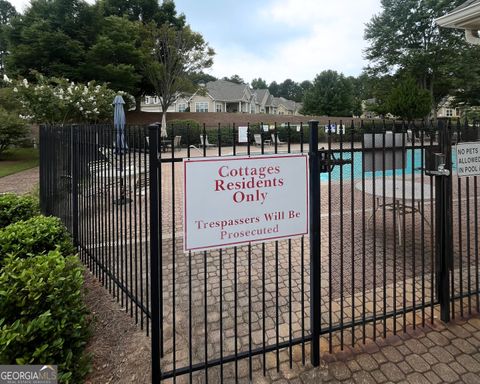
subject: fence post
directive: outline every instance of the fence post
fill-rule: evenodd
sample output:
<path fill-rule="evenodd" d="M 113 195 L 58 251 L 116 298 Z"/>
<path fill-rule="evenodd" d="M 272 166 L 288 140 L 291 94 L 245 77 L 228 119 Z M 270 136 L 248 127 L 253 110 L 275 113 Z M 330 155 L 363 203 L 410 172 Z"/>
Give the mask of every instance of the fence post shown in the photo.
<path fill-rule="evenodd" d="M 320 251 L 320 176 L 318 146 L 318 131 L 319 121 L 309 121 L 309 185 L 310 205 L 309 209 L 310 217 L 310 268 L 311 312 L 311 333 L 312 337 L 311 348 L 311 362 L 313 366 L 319 366 L 320 362 L 320 330 L 321 326 L 320 271 L 321 266 Z"/>
<path fill-rule="evenodd" d="M 149 176 L 150 180 L 149 184 L 150 192 L 150 255 L 151 297 L 151 336 L 152 384 L 160 383 L 161 372 L 160 361 L 160 290 L 159 267 L 159 255 L 160 251 L 159 236 L 159 189 L 158 166 L 159 168 L 158 149 L 159 125 L 153 123 L 149 128 Z"/>
<path fill-rule="evenodd" d="M 45 177 L 46 172 L 45 168 L 47 164 L 47 162 L 45 158 L 46 154 L 45 148 L 46 136 L 46 129 L 45 125 L 40 125 L 39 130 L 39 178 L 40 184 L 39 182 L 40 207 L 42 214 L 47 215 L 46 208 L 46 189 L 47 187 Z"/>
<path fill-rule="evenodd" d="M 70 128 L 70 153 L 71 157 L 70 160 L 71 176 L 72 206 L 72 234 L 74 246 L 77 247 L 79 244 L 78 238 L 79 230 L 79 220 L 78 216 L 79 212 L 78 205 L 78 165 L 79 161 L 78 152 L 78 131 L 76 126 L 72 125 Z"/>
<path fill-rule="evenodd" d="M 450 294 L 450 270 L 452 267 L 453 254 L 452 256 L 452 216 L 451 201 L 452 197 L 451 176 L 436 176 L 435 179 L 435 200 L 436 220 L 435 224 L 436 238 L 436 257 L 437 271 L 436 276 L 438 300 L 440 304 L 441 320 L 444 322 L 450 322 Z M 449 127 L 443 120 L 438 120 L 439 140 L 439 144 L 440 150 L 446 157 L 445 169 L 449 170 L 451 175 L 451 144 Z"/>

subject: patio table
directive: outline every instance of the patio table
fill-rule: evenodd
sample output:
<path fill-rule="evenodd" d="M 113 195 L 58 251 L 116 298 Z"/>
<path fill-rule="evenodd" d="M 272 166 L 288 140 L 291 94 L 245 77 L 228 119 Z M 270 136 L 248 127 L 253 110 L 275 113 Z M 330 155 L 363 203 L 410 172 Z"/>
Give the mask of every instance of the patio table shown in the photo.
<path fill-rule="evenodd" d="M 412 213 L 419 213 L 423 220 L 430 225 L 422 210 L 422 188 L 423 190 L 423 199 L 433 198 L 435 194 L 430 185 L 425 183 L 413 182 L 409 180 L 395 180 L 390 178 L 388 179 L 375 179 L 374 183 L 371 179 L 365 181 L 365 186 L 362 185 L 362 181 L 356 183 L 355 188 L 368 194 L 375 196 L 373 211 L 367 221 L 367 229 L 370 222 L 379 208 L 384 207 L 389 210 L 394 212 L 397 218 L 398 236 L 400 245 L 402 241 L 401 221 L 405 214 Z M 384 188 L 384 180 L 385 182 L 385 191 Z M 385 197 L 385 205 L 383 202 Z"/>

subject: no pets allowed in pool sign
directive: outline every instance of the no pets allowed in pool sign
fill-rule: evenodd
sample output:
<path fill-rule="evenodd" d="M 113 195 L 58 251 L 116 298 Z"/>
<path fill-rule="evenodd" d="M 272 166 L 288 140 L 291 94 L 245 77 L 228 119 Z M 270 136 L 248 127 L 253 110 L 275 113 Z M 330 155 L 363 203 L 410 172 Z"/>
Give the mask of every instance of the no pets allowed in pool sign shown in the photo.
<path fill-rule="evenodd" d="M 285 154 L 248 157 L 210 158 L 187 159 L 183 161 L 184 173 L 184 251 L 197 251 L 300 236 L 308 233 L 308 162 L 306 154 Z"/>
<path fill-rule="evenodd" d="M 456 148 L 457 168 L 457 174 L 459 177 L 474 176 L 480 176 L 480 142 L 468 142 L 457 144 Z"/>

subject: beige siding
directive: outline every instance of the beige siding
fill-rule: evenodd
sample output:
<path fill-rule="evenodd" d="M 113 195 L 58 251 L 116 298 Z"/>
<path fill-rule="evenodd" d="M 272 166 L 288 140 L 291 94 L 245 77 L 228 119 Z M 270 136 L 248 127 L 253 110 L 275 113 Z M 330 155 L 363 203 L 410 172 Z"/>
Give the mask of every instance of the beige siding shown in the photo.
<path fill-rule="evenodd" d="M 196 103 L 208 103 L 208 112 L 215 112 L 213 100 L 208 96 L 198 95 L 194 95 L 190 100 L 190 111 L 192 112 L 196 112 Z"/>

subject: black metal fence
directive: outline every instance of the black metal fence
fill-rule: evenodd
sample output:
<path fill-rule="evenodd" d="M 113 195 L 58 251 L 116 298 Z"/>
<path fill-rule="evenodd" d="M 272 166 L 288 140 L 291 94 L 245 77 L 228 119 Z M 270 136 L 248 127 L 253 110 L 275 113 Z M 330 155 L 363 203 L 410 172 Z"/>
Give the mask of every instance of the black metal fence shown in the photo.
<path fill-rule="evenodd" d="M 60 217 L 69 229 L 83 261 L 108 290 L 142 327 L 146 326 L 148 331 L 150 315 L 150 271 L 149 224 L 148 151 L 144 127 L 127 127 L 125 131 L 125 148 L 115 148 L 116 133 L 112 125 L 85 126 L 75 125 L 64 127 L 40 127 L 40 177 L 42 209 L 44 213 Z"/>
<path fill-rule="evenodd" d="M 469 124 L 455 126 L 393 122 L 347 124 L 340 121 L 320 127 L 315 123 L 282 126 L 257 124 L 247 126 L 247 143 L 238 143 L 239 127 L 208 127 L 168 126 L 168 139 L 163 139 L 159 127 L 125 127 L 126 147 L 115 148 L 117 132 L 110 126 L 41 127 L 41 196 L 43 212 L 61 217 L 72 233 L 85 263 L 141 326 L 152 332 L 152 375 L 155 382 L 187 375 L 189 381 L 214 382 L 252 380 L 255 374 L 271 370 L 298 369 L 303 365 L 319 365 L 320 350 L 333 352 L 433 322 L 438 312 L 443 320 L 479 311 L 480 275 L 478 252 L 478 177 L 457 178 L 452 143 L 478 140 L 479 125 Z M 183 253 L 183 223 L 182 160 L 187 158 L 307 152 L 310 159 L 310 236 L 201 252 Z M 445 168 L 450 174 L 436 173 L 429 161 L 431 152 L 446 154 Z"/>

